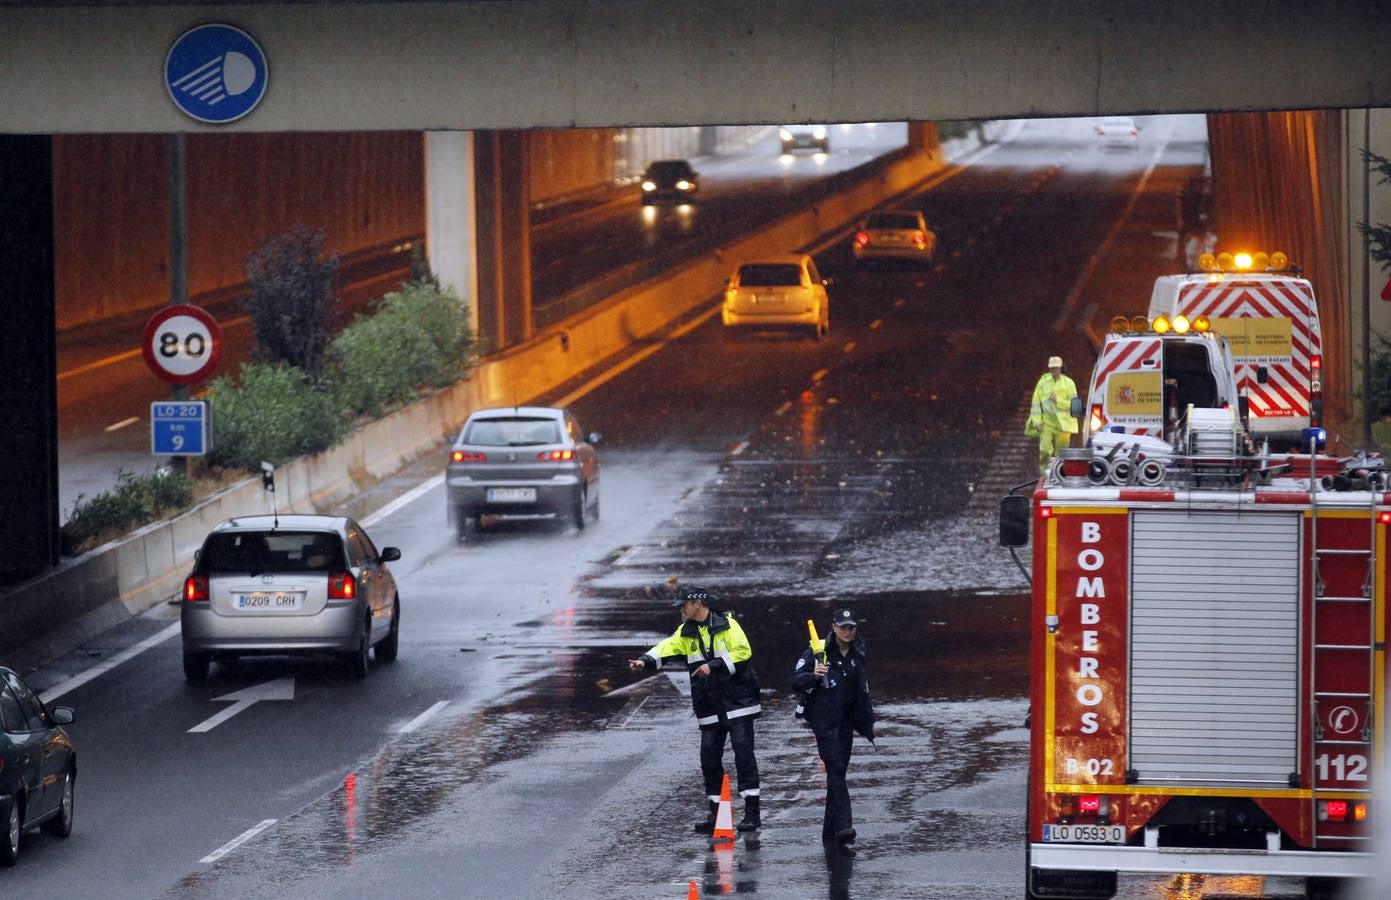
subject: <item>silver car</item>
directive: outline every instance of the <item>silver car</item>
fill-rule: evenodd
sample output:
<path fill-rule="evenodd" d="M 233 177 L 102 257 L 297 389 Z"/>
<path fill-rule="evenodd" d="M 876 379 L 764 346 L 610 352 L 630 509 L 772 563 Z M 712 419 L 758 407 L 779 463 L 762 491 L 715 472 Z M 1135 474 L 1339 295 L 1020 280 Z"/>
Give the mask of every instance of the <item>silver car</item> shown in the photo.
<path fill-rule="evenodd" d="M 335 654 L 348 659 L 357 678 L 367 676 L 370 651 L 381 664 L 397 659 L 401 606 L 396 583 L 386 563 L 401 558 L 398 547 L 377 549 L 359 523 L 345 517 L 312 515 L 242 516 L 222 522 L 207 536 L 185 581 L 181 607 L 184 673 L 188 681 L 205 681 L 211 660 L 256 654 Z"/>
<path fill-rule="evenodd" d="M 727 283 L 722 308 L 722 321 L 725 327 L 762 328 L 807 328 L 819 340 L 827 333 L 829 326 L 829 298 L 825 287 L 831 282 L 821 277 L 811 256 L 799 254 L 741 263 Z"/>
<path fill-rule="evenodd" d="M 910 210 L 871 213 L 862 223 L 853 238 L 852 251 L 857 262 L 868 262 L 878 259 L 890 259 L 920 262 L 930 264 L 935 258 L 938 237 L 926 224 L 921 212 Z"/>
<path fill-rule="evenodd" d="M 546 407 L 511 407 L 477 410 L 469 417 L 451 450 L 446 473 L 449 521 L 461 541 L 488 516 L 567 517 L 582 531 L 588 518 L 599 520 L 599 462 L 594 445 L 601 439 L 597 432 L 586 436 L 575 417 L 566 410 Z"/>

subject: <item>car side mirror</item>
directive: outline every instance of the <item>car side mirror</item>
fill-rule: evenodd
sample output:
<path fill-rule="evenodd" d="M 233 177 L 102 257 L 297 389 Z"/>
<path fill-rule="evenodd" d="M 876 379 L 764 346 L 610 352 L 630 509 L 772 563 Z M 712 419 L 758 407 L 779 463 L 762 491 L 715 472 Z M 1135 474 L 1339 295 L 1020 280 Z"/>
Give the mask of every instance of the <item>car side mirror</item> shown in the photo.
<path fill-rule="evenodd" d="M 1268 367 L 1264 366 L 1258 366 L 1256 373 L 1257 383 L 1264 384 L 1268 383 L 1269 377 Z"/>
<path fill-rule="evenodd" d="M 1000 505 L 999 541 L 1001 547 L 1023 547 L 1029 542 L 1031 507 L 1030 497 L 1019 495 L 1012 495 L 1002 498 Z"/>
<path fill-rule="evenodd" d="M 400 549 L 396 547 L 386 547 L 382 549 L 378 562 L 384 563 L 399 560 L 401 557 Z"/>
<path fill-rule="evenodd" d="M 586 439 L 589 444 L 598 444 L 602 439 L 602 435 L 598 432 L 590 432 Z"/>
<path fill-rule="evenodd" d="M 69 707 L 55 707 L 49 711 L 51 718 L 55 725 L 67 725 L 72 724 L 75 720 L 75 713 L 73 709 Z"/>
<path fill-rule="evenodd" d="M 1070 402 L 1070 415 L 1075 418 L 1079 418 L 1083 416 L 1085 412 L 1085 406 L 1084 402 L 1080 396 L 1074 396 Z"/>

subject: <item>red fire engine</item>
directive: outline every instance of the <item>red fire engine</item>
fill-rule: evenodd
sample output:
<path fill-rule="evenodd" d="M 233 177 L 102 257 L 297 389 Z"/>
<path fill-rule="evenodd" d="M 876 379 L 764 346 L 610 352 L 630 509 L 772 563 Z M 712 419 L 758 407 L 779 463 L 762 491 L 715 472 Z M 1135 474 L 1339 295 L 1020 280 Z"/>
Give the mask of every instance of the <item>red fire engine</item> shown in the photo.
<path fill-rule="evenodd" d="M 1381 457 L 1336 458 L 1319 452 L 1322 429 L 1307 430 L 1308 454 L 1256 455 L 1233 410 L 1189 408 L 1177 441 L 1163 449 L 1154 441 L 1064 450 L 1029 496 L 1006 497 L 1001 507 L 1001 544 L 1014 549 L 1032 540 L 1032 633 L 1031 756 L 1027 808 L 1028 897 L 1113 897 L 1119 872 L 1304 876 L 1314 896 L 1377 871 L 1372 848 L 1373 778 L 1384 741 L 1386 568 L 1391 501 Z"/>

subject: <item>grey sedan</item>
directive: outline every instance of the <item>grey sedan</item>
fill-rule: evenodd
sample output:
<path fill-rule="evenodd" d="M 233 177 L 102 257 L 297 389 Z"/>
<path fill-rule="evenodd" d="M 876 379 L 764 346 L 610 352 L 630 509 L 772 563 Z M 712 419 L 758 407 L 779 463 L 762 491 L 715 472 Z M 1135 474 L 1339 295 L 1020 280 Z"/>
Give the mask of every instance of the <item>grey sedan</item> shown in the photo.
<path fill-rule="evenodd" d="M 470 530 L 481 525 L 485 516 L 568 517 L 579 530 L 584 528 L 588 519 L 599 519 L 599 462 L 594 445 L 601 439 L 597 433 L 586 435 L 573 415 L 566 410 L 546 407 L 509 407 L 477 410 L 468 419 L 453 446 L 447 466 L 448 516 L 460 540 L 465 540 Z"/>
<path fill-rule="evenodd" d="M 335 654 L 348 660 L 356 677 L 366 677 L 371 652 L 379 663 L 394 662 L 398 653 L 400 602 L 396 583 L 386 564 L 401 558 L 398 547 L 377 548 L 359 524 L 347 517 L 311 515 L 241 516 L 221 522 L 206 538 L 185 581 L 181 607 L 184 674 L 189 681 L 206 680 L 211 660 L 255 654 Z"/>

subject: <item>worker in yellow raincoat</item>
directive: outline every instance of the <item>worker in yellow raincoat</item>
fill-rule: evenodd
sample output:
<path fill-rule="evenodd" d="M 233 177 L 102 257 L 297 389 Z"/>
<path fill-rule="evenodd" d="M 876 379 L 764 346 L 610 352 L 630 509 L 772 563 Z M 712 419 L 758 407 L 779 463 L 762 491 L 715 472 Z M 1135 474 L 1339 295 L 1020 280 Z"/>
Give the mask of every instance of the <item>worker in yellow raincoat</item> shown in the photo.
<path fill-rule="evenodd" d="M 1025 431 L 1026 436 L 1039 437 L 1039 472 L 1045 474 L 1049 464 L 1061 449 L 1070 445 L 1071 435 L 1078 432 L 1078 422 L 1071 412 L 1071 402 L 1078 395 L 1074 381 L 1062 372 L 1063 364 L 1060 356 L 1051 356 L 1048 361 L 1048 371 L 1041 376 L 1034 390 Z"/>

